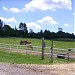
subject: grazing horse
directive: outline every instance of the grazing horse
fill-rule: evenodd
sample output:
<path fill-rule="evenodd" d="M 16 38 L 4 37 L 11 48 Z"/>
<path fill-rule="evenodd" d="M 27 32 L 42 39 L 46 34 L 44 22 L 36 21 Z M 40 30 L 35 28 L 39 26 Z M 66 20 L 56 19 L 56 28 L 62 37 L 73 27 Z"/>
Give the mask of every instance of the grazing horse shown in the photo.
<path fill-rule="evenodd" d="M 20 44 L 21 45 L 26 45 L 27 47 L 32 49 L 33 51 L 33 48 L 31 42 L 26 41 L 22 41 L 21 39 Z"/>
<path fill-rule="evenodd" d="M 32 43 L 27 41 L 26 45 L 27 44 L 31 44 Z"/>
<path fill-rule="evenodd" d="M 31 48 L 33 51 L 33 47 L 32 44 L 28 44 L 27 47 L 27 48 Z"/>
<path fill-rule="evenodd" d="M 21 45 L 26 45 L 27 43 L 27 41 L 22 41 L 21 39 L 20 44 Z"/>

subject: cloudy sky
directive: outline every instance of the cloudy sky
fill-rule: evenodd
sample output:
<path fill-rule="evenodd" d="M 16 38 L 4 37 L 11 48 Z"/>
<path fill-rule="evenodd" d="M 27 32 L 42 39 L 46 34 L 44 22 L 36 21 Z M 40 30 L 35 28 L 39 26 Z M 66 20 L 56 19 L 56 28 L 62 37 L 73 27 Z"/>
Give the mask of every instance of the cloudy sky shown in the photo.
<path fill-rule="evenodd" d="M 0 18 L 4 23 L 9 25 L 13 28 L 15 28 L 15 25 L 18 29 L 20 22 L 26 23 L 26 24 L 28 28 L 28 30 L 31 29 L 33 29 L 34 32 L 39 32 L 41 30 L 45 31 L 44 30 L 46 29 L 51 31 L 56 32 L 58 31 L 58 27 L 61 27 L 62 28 L 64 32 L 75 33 L 74 28 L 75 28 L 75 24 L 73 23 L 75 23 L 74 19 L 75 13 L 74 6 L 75 8 L 74 4 L 75 2 L 74 2 L 75 0 L 0 0 Z"/>

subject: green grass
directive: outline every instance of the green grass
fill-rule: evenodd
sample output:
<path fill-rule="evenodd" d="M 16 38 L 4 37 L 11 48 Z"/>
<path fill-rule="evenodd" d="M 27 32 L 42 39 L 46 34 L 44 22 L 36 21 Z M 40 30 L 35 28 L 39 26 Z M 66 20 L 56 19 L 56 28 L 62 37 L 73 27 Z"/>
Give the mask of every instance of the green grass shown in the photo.
<path fill-rule="evenodd" d="M 0 50 L 0 62 L 5 62 L 15 64 L 53 64 L 66 63 L 71 63 L 75 62 L 75 60 L 69 60 L 69 61 L 65 59 L 59 59 L 55 58 L 53 63 L 50 63 L 50 58 L 49 57 L 45 57 L 45 59 L 43 60 L 41 60 L 41 56 L 37 56 L 29 54 L 25 54 L 13 52 L 8 52 L 4 50 Z"/>
<path fill-rule="evenodd" d="M 35 46 L 42 46 L 42 40 L 41 39 L 37 39 L 25 38 L 0 38 L 0 43 L 13 44 L 20 44 L 21 39 L 22 40 L 26 40 L 32 42 L 32 45 Z M 63 49 L 66 48 L 64 49 L 71 48 L 75 48 L 75 42 L 71 41 L 73 42 L 69 41 L 67 42 L 65 41 L 54 41 L 54 45 L 56 45 L 53 47 L 57 48 L 61 48 Z M 51 40 L 45 40 L 46 44 L 47 47 L 51 46 Z"/>
<path fill-rule="evenodd" d="M 75 48 L 75 42 L 71 42 L 59 41 L 54 41 L 55 47 L 58 48 L 66 49 L 69 48 Z"/>
<path fill-rule="evenodd" d="M 54 59 L 53 63 L 50 63 L 50 61 L 51 59 L 47 57 L 45 57 L 45 60 L 41 60 L 41 56 L 37 56 L 29 54 L 25 54 L 12 52 L 7 52 L 3 50 L 0 50 L 0 62 L 5 62 L 10 63 L 14 64 L 12 63 L 21 64 L 53 64 L 66 63 L 70 63 L 75 62 L 75 60 L 69 60 L 69 61 L 64 59 L 60 59 L 54 58 Z M 42 40 L 41 39 L 37 39 L 25 38 L 0 38 L 0 43 L 13 44 L 20 44 L 21 39 L 22 40 L 26 40 L 32 42 L 32 45 L 35 46 L 42 46 Z M 60 48 L 64 49 L 71 48 L 75 48 L 75 42 L 71 41 L 73 42 L 69 41 L 68 42 L 64 41 L 54 41 L 54 46 L 55 44 L 54 48 Z M 47 47 L 51 46 L 51 40 L 45 40 L 46 44 Z"/>

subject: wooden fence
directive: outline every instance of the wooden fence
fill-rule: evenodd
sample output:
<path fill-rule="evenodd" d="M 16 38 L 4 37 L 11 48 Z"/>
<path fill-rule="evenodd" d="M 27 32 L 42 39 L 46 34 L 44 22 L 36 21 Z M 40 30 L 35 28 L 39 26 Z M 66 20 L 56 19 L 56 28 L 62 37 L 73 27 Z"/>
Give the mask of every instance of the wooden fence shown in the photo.
<path fill-rule="evenodd" d="M 17 52 L 28 53 L 37 55 L 41 55 L 42 49 L 42 47 L 40 46 L 31 46 L 33 47 L 33 51 L 32 49 L 27 47 L 27 45 L 22 45 L 14 44 L 10 44 L 0 43 L 0 49 L 8 50 L 13 52 Z M 57 57 L 57 54 L 67 54 L 69 52 L 68 49 L 63 49 L 57 48 L 53 48 L 53 57 Z M 51 52 L 51 47 L 45 47 L 44 50 L 45 55 L 49 56 L 50 58 Z M 75 48 L 68 48 L 71 49 L 70 53 L 70 57 L 74 59 L 75 59 Z M 66 57 L 67 57 L 67 56 L 66 55 Z"/>

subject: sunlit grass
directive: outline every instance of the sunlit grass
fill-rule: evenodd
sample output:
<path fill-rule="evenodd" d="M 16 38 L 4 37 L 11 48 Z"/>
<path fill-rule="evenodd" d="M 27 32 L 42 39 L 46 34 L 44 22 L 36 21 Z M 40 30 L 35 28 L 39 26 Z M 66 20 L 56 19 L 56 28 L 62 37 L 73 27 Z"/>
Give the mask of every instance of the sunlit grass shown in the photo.
<path fill-rule="evenodd" d="M 0 38 L 0 43 L 13 44 L 20 44 L 21 39 L 22 40 L 26 40 L 32 43 L 33 46 L 40 46 L 41 48 L 42 44 L 42 39 L 37 39 L 25 38 Z M 73 42 L 60 41 L 54 41 L 54 48 L 60 48 L 64 49 L 65 47 L 65 49 L 70 48 L 75 48 L 75 42 L 71 41 Z M 46 44 L 46 48 L 47 47 L 51 46 L 51 40 L 45 40 Z"/>
<path fill-rule="evenodd" d="M 49 57 L 45 57 L 44 61 L 43 59 L 42 61 L 41 56 L 34 55 L 30 54 L 26 54 L 13 52 L 8 52 L 4 50 L 0 50 L 0 62 L 5 62 L 15 64 L 54 64 L 67 63 L 71 63 L 75 62 L 75 60 L 70 60 L 62 59 L 54 58 L 53 61 L 54 59 L 53 63 L 51 63 L 51 59 Z"/>

